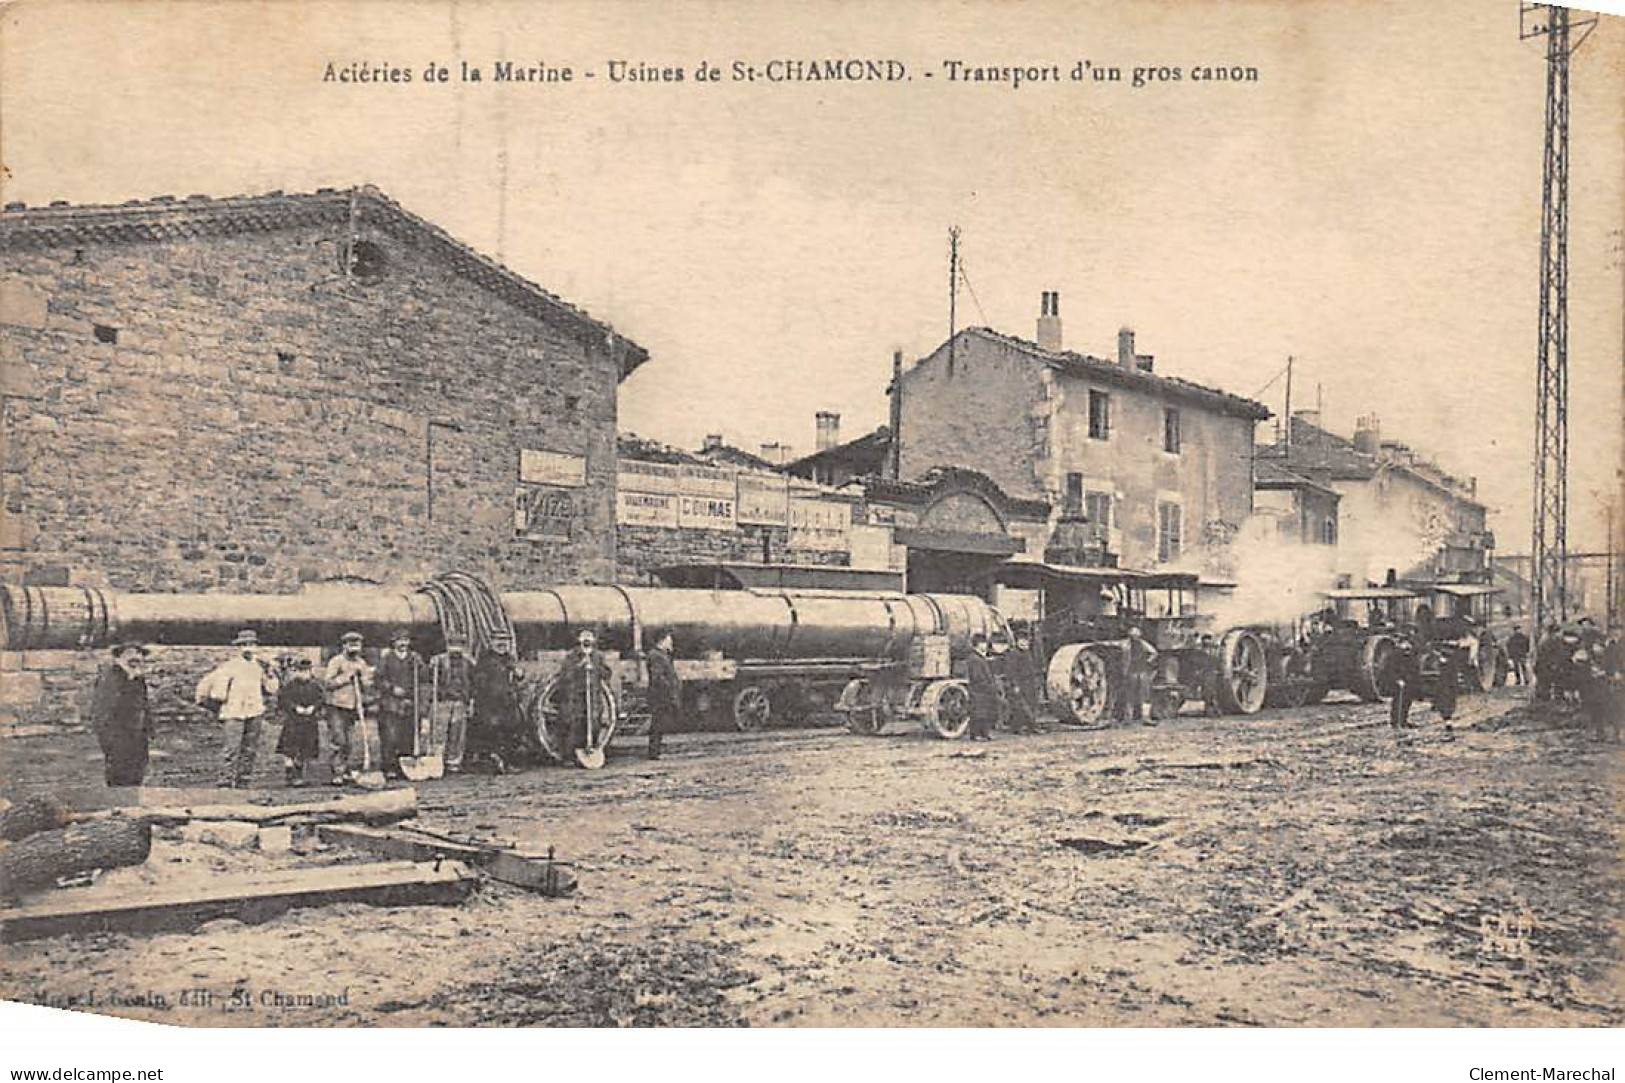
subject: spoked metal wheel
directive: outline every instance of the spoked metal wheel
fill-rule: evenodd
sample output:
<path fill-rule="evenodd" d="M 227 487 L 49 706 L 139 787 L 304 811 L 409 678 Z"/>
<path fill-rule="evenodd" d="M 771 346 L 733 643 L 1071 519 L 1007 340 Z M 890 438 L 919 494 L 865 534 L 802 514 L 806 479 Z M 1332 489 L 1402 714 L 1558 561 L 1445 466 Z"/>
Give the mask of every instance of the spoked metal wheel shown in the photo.
<path fill-rule="evenodd" d="M 920 702 L 923 723 L 928 731 L 941 738 L 951 740 L 960 738 L 969 730 L 971 703 L 968 686 L 962 680 L 934 681 L 926 687 Z"/>
<path fill-rule="evenodd" d="M 741 732 L 752 732 L 762 729 L 769 723 L 771 716 L 771 704 L 768 694 L 761 687 L 752 685 L 742 688 L 734 695 L 732 703 L 732 716 L 735 727 Z"/>
<path fill-rule="evenodd" d="M 1393 639 L 1386 635 L 1374 635 L 1367 640 L 1362 649 L 1353 690 L 1363 701 L 1374 702 L 1391 695 L 1393 690 L 1388 679 L 1391 658 L 1395 648 Z"/>
<path fill-rule="evenodd" d="M 1220 673 L 1219 692 L 1220 704 L 1226 714 L 1253 714 L 1262 708 L 1268 688 L 1267 659 L 1263 644 L 1255 633 L 1237 629 L 1226 633 L 1220 644 Z"/>
<path fill-rule="evenodd" d="M 1095 725 L 1106 716 L 1111 700 L 1112 683 L 1111 674 L 1112 668 L 1100 650 L 1088 645 L 1074 644 L 1060 648 L 1051 659 L 1047 675 L 1051 701 L 1056 705 L 1061 721 L 1079 725 Z"/>
<path fill-rule="evenodd" d="M 554 762 L 565 762 L 569 723 L 559 704 L 559 682 L 556 677 L 547 681 L 531 701 L 528 711 L 543 752 Z M 583 765 L 600 765 L 618 726 L 618 712 L 613 692 L 608 683 L 599 681 L 598 694 L 593 697 L 594 718 L 589 730 L 589 744 L 584 753 Z"/>
<path fill-rule="evenodd" d="M 853 733 L 866 736 L 874 736 L 882 731 L 886 723 L 884 706 L 872 682 L 865 678 L 855 678 L 846 684 L 836 704 L 836 710 L 845 717 L 847 728 Z"/>

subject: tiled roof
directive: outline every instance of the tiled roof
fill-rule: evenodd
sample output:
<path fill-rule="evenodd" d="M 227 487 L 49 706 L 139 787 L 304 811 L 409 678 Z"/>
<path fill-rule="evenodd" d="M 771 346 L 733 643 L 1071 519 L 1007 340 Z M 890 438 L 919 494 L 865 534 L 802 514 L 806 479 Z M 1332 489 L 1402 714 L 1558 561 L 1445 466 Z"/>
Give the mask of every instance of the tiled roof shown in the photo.
<path fill-rule="evenodd" d="M 618 357 L 623 378 L 648 359 L 648 351 L 609 326 L 451 236 L 448 232 L 403 208 L 377 188 L 369 185 L 346 189 L 322 188 L 313 193 L 283 193 L 215 198 L 195 194 L 181 201 L 169 196 L 114 205 L 73 205 L 58 201 L 44 208 L 9 202 L 0 213 L 0 250 L 91 243 L 140 243 L 274 231 L 316 225 L 344 228 L 354 223 L 429 242 L 450 269 L 542 321 L 601 341 Z"/>
<path fill-rule="evenodd" d="M 1261 457 L 1254 461 L 1254 488 L 1272 489 L 1289 488 L 1308 488 L 1338 496 L 1337 491 L 1290 469 L 1279 460 Z"/>
<path fill-rule="evenodd" d="M 759 471 L 776 472 L 780 470 L 779 466 L 760 456 L 731 445 L 724 444 L 710 449 L 703 449 L 694 453 L 700 460 L 713 465 L 721 465 Z"/>
<path fill-rule="evenodd" d="M 978 335 L 1029 354 L 1062 371 L 1185 398 L 1199 402 L 1221 412 L 1262 421 L 1272 416 L 1270 410 L 1259 402 L 1180 378 L 1139 370 L 1130 370 L 1112 361 L 1069 351 L 1048 351 L 1033 342 L 984 327 L 972 327 L 961 333 Z"/>
<path fill-rule="evenodd" d="M 617 452 L 619 458 L 637 461 L 682 465 L 709 465 L 697 456 L 678 448 L 629 433 L 622 433 L 617 436 Z"/>
<path fill-rule="evenodd" d="M 890 446 L 890 429 L 886 426 L 880 426 L 871 432 L 847 442 L 842 443 L 812 453 L 775 468 L 788 472 L 804 466 L 831 459 L 862 461 L 871 457 L 884 455 Z"/>
<path fill-rule="evenodd" d="M 1374 455 L 1361 451 L 1349 440 L 1323 429 L 1302 417 L 1294 417 L 1291 422 L 1291 444 L 1278 443 L 1258 449 L 1256 462 L 1275 461 L 1295 471 L 1325 470 L 1333 480 L 1369 480 L 1385 469 L 1400 472 L 1462 504 L 1483 507 L 1459 481 L 1432 463 L 1419 459 L 1413 462 L 1391 455 Z"/>

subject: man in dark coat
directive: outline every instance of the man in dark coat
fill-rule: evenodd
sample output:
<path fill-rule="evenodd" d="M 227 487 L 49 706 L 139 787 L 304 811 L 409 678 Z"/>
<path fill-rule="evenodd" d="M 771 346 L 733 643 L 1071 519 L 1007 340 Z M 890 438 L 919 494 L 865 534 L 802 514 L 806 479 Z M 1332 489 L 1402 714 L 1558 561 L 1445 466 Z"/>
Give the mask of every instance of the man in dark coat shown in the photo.
<path fill-rule="evenodd" d="M 601 718 L 603 689 L 610 677 L 609 666 L 602 653 L 597 650 L 595 633 L 587 628 L 578 633 L 578 646 L 567 655 L 559 672 L 556 699 L 566 737 L 560 754 L 566 766 L 576 761 L 575 753 L 589 746 L 589 716 L 596 720 Z"/>
<path fill-rule="evenodd" d="M 970 697 L 970 720 L 969 735 L 971 740 L 990 741 L 1000 713 L 1001 691 L 988 656 L 989 644 L 985 633 L 975 633 L 971 638 L 972 653 L 967 656 L 965 671 Z"/>
<path fill-rule="evenodd" d="M 1403 633 L 1396 636 L 1393 641 L 1393 649 L 1388 658 L 1386 685 L 1392 689 L 1390 700 L 1390 724 L 1393 729 L 1399 730 L 1409 726 L 1409 712 L 1416 697 L 1421 678 L 1419 661 L 1414 636 Z"/>
<path fill-rule="evenodd" d="M 1520 626 L 1514 630 L 1508 638 L 1505 647 L 1512 677 L 1520 687 L 1527 687 L 1531 681 L 1528 665 L 1528 657 L 1530 649 L 1530 639 Z"/>
<path fill-rule="evenodd" d="M 383 771 L 393 777 L 400 777 L 400 757 L 414 755 L 414 733 L 418 723 L 419 686 L 423 662 L 421 656 L 410 646 L 410 633 L 403 629 L 394 634 L 390 648 L 380 656 L 375 677 L 379 698 L 377 711 Z"/>
<path fill-rule="evenodd" d="M 102 667 L 94 685 L 90 711 L 91 724 L 103 752 L 105 781 L 108 786 L 138 786 L 142 784 L 148 761 L 150 740 L 153 730 L 144 671 L 147 649 L 139 643 L 125 642 L 112 647 L 112 661 Z"/>
<path fill-rule="evenodd" d="M 1535 684 L 1534 699 L 1539 700 L 1553 700 L 1558 670 L 1558 656 L 1562 647 L 1556 623 L 1548 623 L 1544 629 L 1536 647 L 1534 666 Z"/>
<path fill-rule="evenodd" d="M 469 761 L 482 761 L 500 774 L 507 770 L 509 758 L 515 759 L 526 744 L 518 738 L 524 722 L 518 695 L 516 666 L 512 655 L 513 645 L 504 639 L 497 639 L 480 655 L 473 668 L 473 691 L 474 717 L 470 725 L 466 754 Z"/>
<path fill-rule="evenodd" d="M 664 632 L 657 638 L 654 648 L 648 652 L 646 659 L 648 675 L 648 704 L 651 715 L 648 746 L 649 759 L 658 759 L 661 755 L 664 735 L 676 728 L 680 720 L 681 704 L 681 684 L 672 658 L 673 638 L 670 632 Z"/>
<path fill-rule="evenodd" d="M 1005 656 L 1006 687 L 1010 705 L 1011 729 L 1017 733 L 1035 733 L 1038 728 L 1038 711 L 1041 698 L 1041 677 L 1039 664 L 1034 654 L 1029 636 L 1024 631 L 1015 635 L 1015 645 Z"/>

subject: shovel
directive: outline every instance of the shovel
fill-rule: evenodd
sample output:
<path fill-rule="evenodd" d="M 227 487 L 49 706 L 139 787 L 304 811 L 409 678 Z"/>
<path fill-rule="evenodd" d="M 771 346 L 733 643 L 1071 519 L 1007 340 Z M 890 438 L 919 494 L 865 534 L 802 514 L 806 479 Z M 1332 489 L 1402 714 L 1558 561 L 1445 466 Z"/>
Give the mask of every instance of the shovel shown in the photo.
<path fill-rule="evenodd" d="M 363 750 L 363 761 L 362 770 L 355 775 L 354 783 L 364 789 L 379 790 L 386 788 L 387 782 L 381 770 L 373 766 L 372 758 L 373 736 L 364 706 L 361 682 L 358 675 L 353 682 L 355 690 L 358 728 Z"/>
<path fill-rule="evenodd" d="M 421 744 L 423 726 L 420 711 L 419 680 L 418 666 L 413 668 L 413 755 L 399 758 L 399 767 L 406 779 L 415 782 L 442 778 L 444 774 L 444 763 L 442 754 L 423 754 Z M 437 674 L 433 674 L 431 700 L 431 725 L 437 701 Z"/>
<path fill-rule="evenodd" d="M 597 679 L 589 658 L 586 663 L 589 675 L 586 682 L 586 747 L 575 749 L 575 758 L 581 767 L 587 769 L 599 769 L 605 765 L 605 750 L 598 746 L 595 704 L 595 695 Z"/>

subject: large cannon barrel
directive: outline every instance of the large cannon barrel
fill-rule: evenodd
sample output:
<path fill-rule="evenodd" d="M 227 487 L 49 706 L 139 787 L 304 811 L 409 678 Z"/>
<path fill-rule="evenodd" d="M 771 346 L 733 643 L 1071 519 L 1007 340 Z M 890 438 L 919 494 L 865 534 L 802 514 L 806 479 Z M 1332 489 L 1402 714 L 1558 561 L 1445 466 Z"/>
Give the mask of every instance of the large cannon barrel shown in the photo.
<path fill-rule="evenodd" d="M 723 591 L 656 587 L 560 586 L 499 594 L 523 652 L 567 647 L 580 628 L 593 628 L 607 648 L 627 650 L 660 631 L 672 631 L 680 656 L 716 651 L 733 658 L 904 658 L 912 641 L 924 635 L 946 635 L 957 653 L 975 632 L 991 633 L 998 626 L 998 615 L 979 598 L 967 595 L 777 589 Z M 345 631 L 358 631 L 375 644 L 396 628 L 407 627 L 422 646 L 437 649 L 442 638 L 438 611 L 429 593 L 379 588 L 343 588 L 288 595 L 122 593 L 87 587 L 0 586 L 0 650 L 92 649 L 127 637 L 167 645 L 203 646 L 229 643 L 238 630 L 251 627 L 268 646 L 314 646 L 335 643 Z"/>

